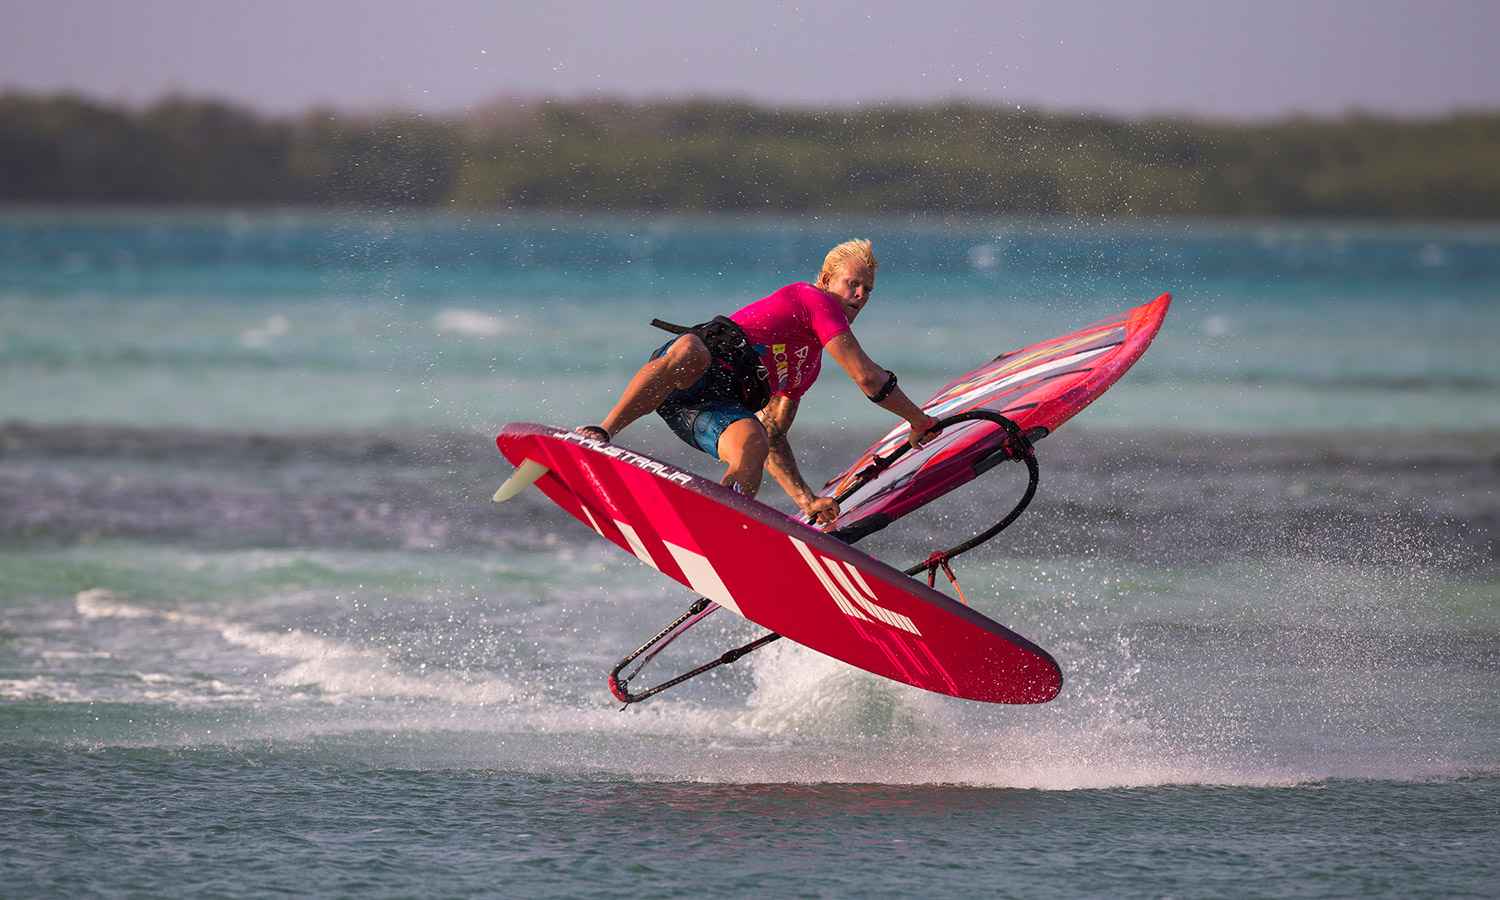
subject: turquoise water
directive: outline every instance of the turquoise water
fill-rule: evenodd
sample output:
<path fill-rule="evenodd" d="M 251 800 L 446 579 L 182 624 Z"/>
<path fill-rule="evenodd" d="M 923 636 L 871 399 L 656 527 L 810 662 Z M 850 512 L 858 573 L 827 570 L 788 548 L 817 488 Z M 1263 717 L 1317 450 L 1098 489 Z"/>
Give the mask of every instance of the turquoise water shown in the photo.
<path fill-rule="evenodd" d="M 0 806 L 0 892 L 7 896 L 896 896 L 964 890 L 1019 897 L 1492 897 L 1500 791 L 1500 467 L 1500 227 L 1263 222 L 1127 226 L 1021 222 L 334 215 L 33 210 L 0 214 Z M 957 570 L 971 603 L 1054 653 L 1065 671 L 1063 694 L 1039 707 L 980 706 L 898 687 L 783 642 L 622 713 L 603 675 L 692 599 L 530 493 L 500 508 L 487 498 L 508 472 L 491 441 L 505 421 L 596 421 L 658 337 L 648 320 L 697 321 L 810 275 L 827 245 L 855 233 L 873 237 L 883 267 L 857 334 L 870 353 L 922 397 L 976 362 L 1172 292 L 1177 300 L 1157 344 L 1108 395 L 1039 446 L 1042 487 L 1027 517 Z M 890 424 L 831 369 L 804 403 L 793 436 L 809 478 L 832 476 Z M 1005 467 L 861 546 L 902 567 L 988 524 L 1022 487 Z M 672 648 L 662 671 L 699 662 L 758 632 L 724 612 Z M 628 445 L 713 474 L 713 464 L 646 422 L 621 438 Z"/>

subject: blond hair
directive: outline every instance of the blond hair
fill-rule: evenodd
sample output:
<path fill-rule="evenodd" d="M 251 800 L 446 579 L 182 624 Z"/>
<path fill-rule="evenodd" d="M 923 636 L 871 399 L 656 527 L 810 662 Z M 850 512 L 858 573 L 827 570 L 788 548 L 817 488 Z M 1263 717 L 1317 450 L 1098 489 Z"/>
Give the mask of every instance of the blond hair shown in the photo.
<path fill-rule="evenodd" d="M 869 267 L 872 277 L 878 267 L 878 261 L 873 253 L 871 240 L 866 239 L 854 239 L 842 243 L 834 247 L 826 256 L 816 284 L 825 284 L 848 259 L 854 258 Z"/>

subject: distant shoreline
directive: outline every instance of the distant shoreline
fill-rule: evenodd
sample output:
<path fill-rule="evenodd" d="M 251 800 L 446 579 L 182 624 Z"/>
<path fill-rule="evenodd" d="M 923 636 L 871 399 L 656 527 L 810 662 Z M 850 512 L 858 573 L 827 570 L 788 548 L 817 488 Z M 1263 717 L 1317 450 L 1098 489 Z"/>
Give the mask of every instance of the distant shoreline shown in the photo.
<path fill-rule="evenodd" d="M 169 98 L 142 108 L 71 95 L 0 94 L 0 205 L 159 205 L 461 210 L 1002 215 L 1126 219 L 1150 217 L 1256 217 L 1480 220 L 1500 217 L 1500 112 L 1477 112 L 1416 119 L 1356 114 L 1335 118 L 1294 118 L 1254 123 L 1058 114 L 980 104 L 862 106 L 830 110 L 776 109 L 731 101 L 546 101 L 493 107 L 467 115 L 311 113 L 280 118 L 212 99 Z"/>

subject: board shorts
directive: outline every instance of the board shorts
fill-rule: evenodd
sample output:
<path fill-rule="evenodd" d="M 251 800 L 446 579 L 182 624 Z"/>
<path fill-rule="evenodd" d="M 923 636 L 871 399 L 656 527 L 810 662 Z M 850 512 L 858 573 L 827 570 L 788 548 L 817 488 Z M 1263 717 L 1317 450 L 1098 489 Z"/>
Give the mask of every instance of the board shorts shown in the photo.
<path fill-rule="evenodd" d="M 726 379 L 718 377 L 720 368 L 712 365 L 701 378 L 687 388 L 674 390 L 656 410 L 658 414 L 678 437 L 689 445 L 701 450 L 718 459 L 718 442 L 725 429 L 737 421 L 756 417 L 735 398 Z M 649 359 L 654 360 L 662 356 L 678 338 L 674 338 L 655 351 Z"/>

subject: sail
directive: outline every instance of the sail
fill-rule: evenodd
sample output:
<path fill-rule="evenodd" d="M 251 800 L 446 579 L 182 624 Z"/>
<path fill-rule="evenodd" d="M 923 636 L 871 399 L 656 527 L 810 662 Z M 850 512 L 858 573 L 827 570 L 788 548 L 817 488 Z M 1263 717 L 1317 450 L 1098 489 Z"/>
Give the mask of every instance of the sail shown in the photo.
<path fill-rule="evenodd" d="M 1044 437 L 1100 396 L 1141 357 L 1159 330 L 1172 300 L 1168 293 L 1151 302 L 1068 334 L 1020 350 L 1004 353 L 954 380 L 922 405 L 924 410 L 940 419 L 975 410 L 988 410 L 1009 418 L 1033 441 Z M 1008 434 L 1001 424 L 986 419 L 954 424 L 920 450 L 907 452 L 874 477 L 868 475 L 871 465 L 906 442 L 910 428 L 902 422 L 820 492 L 824 496 L 840 497 L 841 514 L 831 527 L 844 534 L 863 535 L 880 528 L 961 485 L 1009 457 Z"/>

